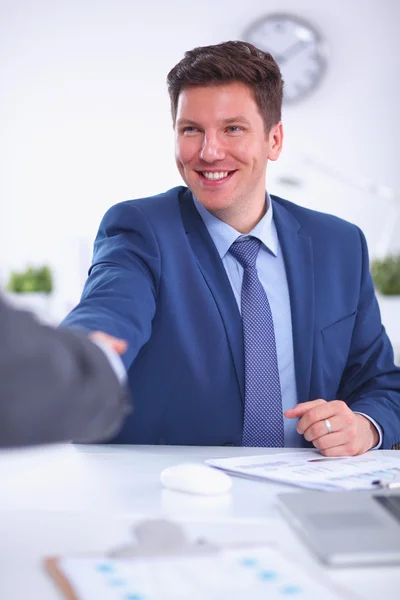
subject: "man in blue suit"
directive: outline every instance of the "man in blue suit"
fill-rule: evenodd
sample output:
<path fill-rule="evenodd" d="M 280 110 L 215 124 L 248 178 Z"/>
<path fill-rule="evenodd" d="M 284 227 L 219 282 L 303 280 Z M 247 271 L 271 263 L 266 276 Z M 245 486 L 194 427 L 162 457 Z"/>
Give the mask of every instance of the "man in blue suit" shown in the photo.
<path fill-rule="evenodd" d="M 279 157 L 283 139 L 281 108 L 283 84 L 279 68 L 271 56 L 244 42 L 229 42 L 193 50 L 167 75 L 176 141 L 176 163 L 187 187 L 178 187 L 157 196 L 116 204 L 104 215 L 95 243 L 93 261 L 80 303 L 69 315 L 63 325 L 93 332 L 99 330 L 128 341 L 128 349 L 123 357 L 135 406 L 114 443 L 279 446 L 299 446 L 311 443 L 326 456 L 359 454 L 376 447 L 387 448 L 398 447 L 400 439 L 400 370 L 394 366 L 392 349 L 382 324 L 369 270 L 367 247 L 362 232 L 355 226 L 330 215 L 308 210 L 265 192 L 266 163 Z M 249 267 L 240 249 L 245 242 L 254 262 Z"/>

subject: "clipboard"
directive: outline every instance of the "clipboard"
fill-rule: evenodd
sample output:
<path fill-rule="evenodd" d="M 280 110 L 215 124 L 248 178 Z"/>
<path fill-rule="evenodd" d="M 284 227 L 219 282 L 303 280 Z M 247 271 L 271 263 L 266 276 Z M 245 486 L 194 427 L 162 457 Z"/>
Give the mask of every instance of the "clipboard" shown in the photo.
<path fill-rule="evenodd" d="M 96 600 L 120 598 L 124 600 L 154 600 L 174 599 L 175 595 L 196 600 L 209 597 L 234 598 L 237 591 L 244 590 L 240 597 L 250 597 L 254 600 L 296 597 L 304 599 L 319 597 L 329 600 L 356 600 L 355 596 L 305 569 L 279 551 L 275 546 L 261 543 L 228 544 L 221 547 L 213 544 L 204 539 L 199 539 L 193 542 L 188 541 L 180 525 L 163 519 L 142 521 L 135 528 L 136 543 L 113 549 L 103 555 L 77 554 L 72 557 L 49 557 L 44 560 L 44 567 L 65 600 Z M 88 572 L 95 564 L 103 568 L 103 573 L 90 574 L 95 582 L 104 581 L 114 574 L 105 568 L 114 565 L 152 567 L 162 565 L 167 576 L 171 589 L 161 581 L 159 590 L 150 595 L 136 590 L 113 589 L 91 588 L 89 594 L 87 586 L 82 595 L 82 583 L 68 572 L 68 560 L 80 565 L 82 574 L 87 566 Z M 180 596 L 171 587 L 182 586 L 182 565 L 189 570 L 190 576 L 197 573 L 196 588 L 179 588 Z M 210 565 L 213 571 L 209 587 L 205 586 Z M 143 583 L 146 571 L 141 571 L 138 578 Z M 157 582 L 157 571 L 152 570 L 151 575 Z M 217 587 L 222 584 L 232 588 Z M 217 583 L 219 573 L 221 581 Z"/>
<path fill-rule="evenodd" d="M 111 559 L 140 557 L 145 558 L 177 555 L 192 556 L 219 552 L 217 547 L 200 538 L 191 544 L 187 539 L 182 528 L 173 522 L 161 519 L 141 521 L 134 529 L 134 533 L 137 543 L 116 548 L 106 553 L 106 557 Z M 80 600 L 75 591 L 72 584 L 60 567 L 60 557 L 52 557 L 44 558 L 44 567 L 54 582 L 63 594 L 66 600 Z M 82 556 L 90 556 L 86 554 Z"/>

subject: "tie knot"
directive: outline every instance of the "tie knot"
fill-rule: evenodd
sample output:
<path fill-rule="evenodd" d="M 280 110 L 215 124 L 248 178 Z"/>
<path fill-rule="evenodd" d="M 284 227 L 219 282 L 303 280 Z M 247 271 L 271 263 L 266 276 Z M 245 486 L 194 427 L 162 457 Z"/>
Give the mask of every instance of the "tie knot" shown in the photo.
<path fill-rule="evenodd" d="M 238 240 L 233 243 L 230 248 L 229 251 L 234 257 L 241 265 L 245 269 L 251 267 L 255 267 L 256 262 L 258 253 L 261 245 L 261 241 L 253 237 L 247 239 L 242 241 Z"/>

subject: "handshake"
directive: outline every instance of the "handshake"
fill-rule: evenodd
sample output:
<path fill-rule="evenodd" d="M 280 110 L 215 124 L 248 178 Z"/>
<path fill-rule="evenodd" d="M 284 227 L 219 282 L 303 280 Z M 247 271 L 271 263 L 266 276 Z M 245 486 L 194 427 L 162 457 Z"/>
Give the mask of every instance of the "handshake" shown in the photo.
<path fill-rule="evenodd" d="M 112 336 L 103 332 L 99 331 L 95 331 L 89 334 L 89 339 L 105 344 L 112 348 L 118 355 L 123 355 L 126 351 L 128 346 L 126 341 Z"/>

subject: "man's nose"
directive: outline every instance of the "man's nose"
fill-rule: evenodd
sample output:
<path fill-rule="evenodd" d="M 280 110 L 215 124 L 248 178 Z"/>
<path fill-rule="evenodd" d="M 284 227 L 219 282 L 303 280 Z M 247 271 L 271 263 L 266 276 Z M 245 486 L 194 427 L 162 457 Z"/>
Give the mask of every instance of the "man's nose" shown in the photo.
<path fill-rule="evenodd" d="M 212 162 L 225 159 L 226 153 L 222 145 L 217 136 L 211 135 L 205 135 L 203 141 L 202 147 L 200 153 L 200 158 L 207 162 Z"/>

